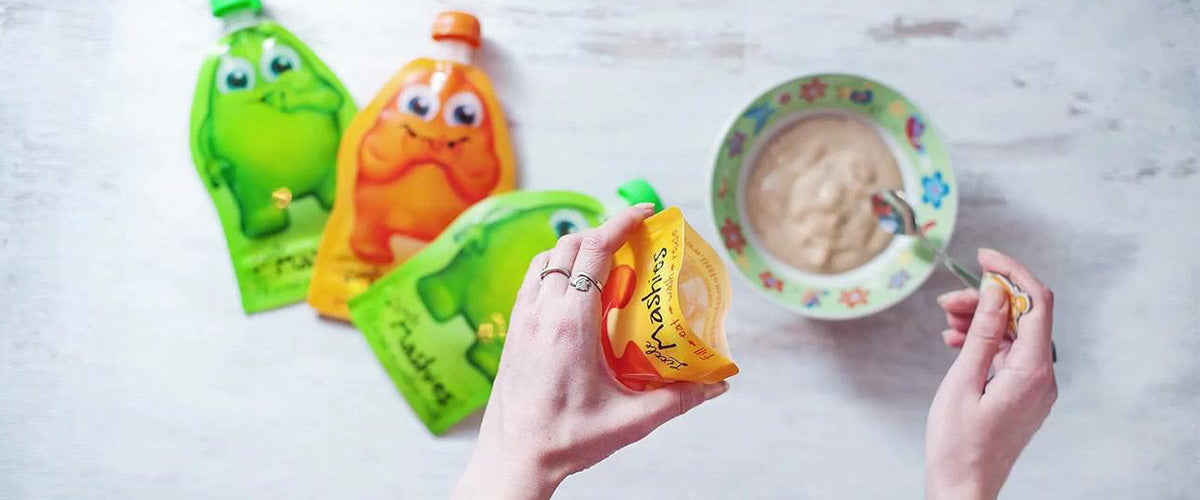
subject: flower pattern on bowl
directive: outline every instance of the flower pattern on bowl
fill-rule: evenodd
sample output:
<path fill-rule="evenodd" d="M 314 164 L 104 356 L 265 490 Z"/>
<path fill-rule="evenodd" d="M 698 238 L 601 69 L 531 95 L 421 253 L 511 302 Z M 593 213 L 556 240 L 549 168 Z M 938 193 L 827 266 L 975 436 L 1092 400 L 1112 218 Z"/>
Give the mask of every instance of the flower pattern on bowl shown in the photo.
<path fill-rule="evenodd" d="M 783 281 L 774 276 L 772 272 L 768 271 L 764 271 L 758 275 L 762 283 L 763 287 L 769 290 L 774 290 L 780 293 L 783 289 Z"/>
<path fill-rule="evenodd" d="M 818 99 L 824 98 L 826 94 L 827 86 L 819 77 L 814 77 L 806 83 L 802 84 L 800 88 L 800 92 L 801 98 L 807 102 L 811 103 Z"/>
<path fill-rule="evenodd" d="M 821 304 L 821 297 L 829 292 L 825 290 L 808 289 L 801 298 L 801 302 L 805 308 L 819 307 Z"/>
<path fill-rule="evenodd" d="M 841 297 L 839 301 L 847 307 L 852 309 L 860 305 L 866 305 L 869 301 L 869 290 L 859 287 L 853 289 L 841 291 Z"/>
<path fill-rule="evenodd" d="M 922 201 L 932 206 L 936 209 L 941 208 L 943 199 L 950 194 L 950 186 L 944 181 L 942 173 L 939 171 L 932 175 L 924 176 L 921 181 L 923 190 Z"/>
<path fill-rule="evenodd" d="M 727 148 L 730 159 L 740 156 L 743 151 L 744 145 L 747 137 L 743 132 L 737 131 L 727 140 Z"/>
<path fill-rule="evenodd" d="M 727 248 L 738 254 L 742 254 L 746 243 L 745 239 L 742 232 L 741 227 L 730 218 L 726 218 L 724 223 L 720 229 L 723 241 Z"/>

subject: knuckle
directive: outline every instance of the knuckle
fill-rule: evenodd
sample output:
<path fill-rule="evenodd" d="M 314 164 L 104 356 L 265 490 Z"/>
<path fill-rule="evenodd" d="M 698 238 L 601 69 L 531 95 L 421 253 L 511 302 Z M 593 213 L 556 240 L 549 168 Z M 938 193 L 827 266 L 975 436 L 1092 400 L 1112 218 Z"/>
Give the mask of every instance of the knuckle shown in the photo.
<path fill-rule="evenodd" d="M 1004 334 L 1007 327 L 1007 320 L 1005 317 L 998 316 L 974 321 L 971 328 L 968 333 L 968 338 L 973 337 L 979 340 L 990 342 L 999 342 Z"/>
<path fill-rule="evenodd" d="M 596 254 L 603 253 L 607 250 L 607 241 L 603 235 L 603 234 L 597 231 L 589 231 L 581 234 L 583 234 L 581 241 L 581 251 L 583 251 Z"/>
<path fill-rule="evenodd" d="M 578 243 L 581 237 L 579 233 L 571 233 L 563 236 L 559 238 L 556 245 L 556 249 L 565 249 L 569 247 L 573 246 Z"/>
<path fill-rule="evenodd" d="M 531 314 L 529 314 L 525 317 L 520 325 L 520 330 L 527 332 L 536 332 L 541 325 L 540 314 L 540 308 L 535 307 Z"/>
<path fill-rule="evenodd" d="M 550 324 L 551 328 L 551 333 L 556 336 L 567 336 L 574 335 L 577 329 L 576 322 L 565 315 L 558 314 Z"/>
<path fill-rule="evenodd" d="M 1045 305 L 1049 308 L 1053 308 L 1055 298 L 1053 290 L 1043 285 L 1040 287 L 1039 292 L 1040 298 Z"/>
<path fill-rule="evenodd" d="M 531 260 L 528 267 L 532 270 L 535 269 L 541 269 L 548 260 L 549 255 L 550 251 L 544 251 L 535 255 Z"/>
<path fill-rule="evenodd" d="M 699 404 L 699 400 L 700 396 L 698 391 L 685 389 L 677 391 L 677 404 L 678 402 L 677 414 L 682 415 L 692 408 Z"/>
<path fill-rule="evenodd" d="M 1058 387 L 1056 381 L 1051 380 L 1050 384 L 1047 390 L 1047 400 L 1050 405 L 1053 405 L 1057 401 L 1058 393 Z"/>
<path fill-rule="evenodd" d="M 1029 378 L 1031 385 L 1036 388 L 1047 388 L 1054 383 L 1053 374 L 1048 369 L 1040 368 L 1031 372 Z"/>

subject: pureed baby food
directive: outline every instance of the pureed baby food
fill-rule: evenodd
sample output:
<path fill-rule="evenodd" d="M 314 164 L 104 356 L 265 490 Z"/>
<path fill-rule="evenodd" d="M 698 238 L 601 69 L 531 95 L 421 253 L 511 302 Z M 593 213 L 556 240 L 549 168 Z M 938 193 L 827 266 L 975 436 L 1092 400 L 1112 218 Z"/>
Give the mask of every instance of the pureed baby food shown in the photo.
<path fill-rule="evenodd" d="M 730 300 L 730 284 L 722 263 L 709 245 L 687 224 L 678 208 L 671 207 L 645 221 L 615 254 L 612 270 L 603 288 L 601 338 L 602 350 L 608 365 L 622 384 L 633 390 L 647 390 L 678 381 L 715 383 L 737 374 L 738 368 L 731 359 L 723 328 L 723 320 Z"/>
<path fill-rule="evenodd" d="M 468 207 L 490 195 L 511 190 L 515 183 L 515 165 L 506 122 L 487 75 L 471 63 L 472 53 L 481 44 L 480 25 L 474 17 L 460 12 L 441 12 L 432 31 L 439 57 L 415 59 L 400 69 L 350 125 L 338 153 L 338 197 L 317 253 L 308 302 L 323 315 L 349 320 L 348 300 L 366 289 L 375 280 L 425 247 Z"/>
<path fill-rule="evenodd" d="M 335 166 L 339 140 L 357 110 L 354 101 L 336 76 L 303 42 L 280 25 L 262 16 L 259 0 L 211 0 L 212 13 L 224 21 L 224 32 L 215 51 L 204 60 L 195 90 L 190 125 L 191 149 L 195 167 L 217 210 L 233 262 L 244 311 L 249 313 L 300 301 L 307 292 L 319 238 L 335 196 Z"/>
<path fill-rule="evenodd" d="M 756 234 L 769 252 L 784 263 L 803 271 L 825 274 L 834 274 L 856 268 L 879 254 L 891 242 L 892 235 L 877 229 L 877 221 L 868 202 L 871 193 L 881 189 L 902 189 L 901 173 L 887 145 L 872 127 L 856 118 L 839 114 L 818 114 L 803 119 L 774 135 L 755 160 L 745 190 L 748 217 Z"/>

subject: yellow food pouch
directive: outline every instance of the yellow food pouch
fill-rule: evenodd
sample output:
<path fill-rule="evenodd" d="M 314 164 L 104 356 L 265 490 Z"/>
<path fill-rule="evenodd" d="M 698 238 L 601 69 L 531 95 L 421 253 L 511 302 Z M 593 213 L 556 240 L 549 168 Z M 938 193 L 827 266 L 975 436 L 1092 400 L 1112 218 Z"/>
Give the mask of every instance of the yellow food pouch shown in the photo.
<path fill-rule="evenodd" d="M 621 383 L 632 390 L 648 390 L 676 381 L 716 383 L 738 373 L 738 368 L 731 359 L 722 323 L 729 304 L 731 287 L 723 264 L 709 245 L 687 224 L 678 208 L 671 207 L 645 221 L 615 254 L 612 269 L 602 291 L 602 314 L 601 343 L 606 362 Z"/>

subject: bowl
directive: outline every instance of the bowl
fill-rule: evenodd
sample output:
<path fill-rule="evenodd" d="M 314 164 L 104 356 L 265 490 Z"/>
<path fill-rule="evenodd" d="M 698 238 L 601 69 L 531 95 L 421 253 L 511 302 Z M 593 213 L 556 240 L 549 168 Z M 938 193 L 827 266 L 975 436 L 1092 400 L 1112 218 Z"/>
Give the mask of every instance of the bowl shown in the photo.
<path fill-rule="evenodd" d="M 946 146 L 930 119 L 902 94 L 885 85 L 862 76 L 829 73 L 804 76 L 781 83 L 757 96 L 731 121 L 717 145 L 710 185 L 709 206 L 726 256 L 737 272 L 759 295 L 807 317 L 835 320 L 854 319 L 883 311 L 913 293 L 935 269 L 934 256 L 912 237 L 897 235 L 883 251 L 864 264 L 840 274 L 821 274 L 802 271 L 779 261 L 763 248 L 749 221 L 745 219 L 744 184 L 761 149 L 774 134 L 813 114 L 839 114 L 856 116 L 876 129 L 895 157 L 901 173 L 905 197 L 913 207 L 919 225 L 933 244 L 945 247 L 953 233 L 958 207 L 958 190 Z"/>

